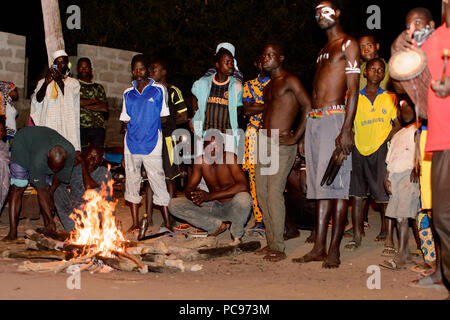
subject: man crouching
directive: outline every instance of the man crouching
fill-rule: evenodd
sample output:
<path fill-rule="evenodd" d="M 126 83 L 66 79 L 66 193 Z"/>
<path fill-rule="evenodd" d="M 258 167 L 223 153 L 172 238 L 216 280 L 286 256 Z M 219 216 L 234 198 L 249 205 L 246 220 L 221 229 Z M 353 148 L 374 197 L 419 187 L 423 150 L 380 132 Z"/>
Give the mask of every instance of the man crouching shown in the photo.
<path fill-rule="evenodd" d="M 251 204 L 251 197 L 246 176 L 237 162 L 237 158 L 235 154 L 223 151 L 223 143 L 221 135 L 211 136 L 211 141 L 206 141 L 204 147 L 204 154 L 196 159 L 194 166 L 185 191 L 186 198 L 174 198 L 170 201 L 169 210 L 172 215 L 208 232 L 209 236 L 216 236 L 224 231 L 229 227 L 234 244 L 238 244 L 244 234 L 244 227 L 250 214 Z M 203 177 L 210 192 L 201 191 L 198 186 Z"/>

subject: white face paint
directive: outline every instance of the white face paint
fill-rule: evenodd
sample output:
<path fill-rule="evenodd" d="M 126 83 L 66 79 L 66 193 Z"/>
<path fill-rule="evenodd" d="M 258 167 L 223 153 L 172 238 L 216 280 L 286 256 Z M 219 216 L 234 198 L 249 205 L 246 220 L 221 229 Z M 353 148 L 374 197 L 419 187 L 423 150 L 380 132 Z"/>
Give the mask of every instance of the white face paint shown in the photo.
<path fill-rule="evenodd" d="M 345 72 L 346 74 L 350 74 L 355 73 L 360 74 L 360 69 L 356 60 L 355 59 L 353 66 L 352 64 L 349 60 L 348 63 L 349 67 L 347 67 L 345 68 Z"/>
<path fill-rule="evenodd" d="M 323 5 L 318 5 L 316 8 L 316 10 L 320 10 L 321 15 L 325 18 L 326 19 L 333 22 L 336 20 L 330 16 L 334 15 L 335 17 L 336 13 L 335 10 L 327 6 Z M 320 15 L 316 15 L 316 20 L 319 20 L 320 16 Z"/>

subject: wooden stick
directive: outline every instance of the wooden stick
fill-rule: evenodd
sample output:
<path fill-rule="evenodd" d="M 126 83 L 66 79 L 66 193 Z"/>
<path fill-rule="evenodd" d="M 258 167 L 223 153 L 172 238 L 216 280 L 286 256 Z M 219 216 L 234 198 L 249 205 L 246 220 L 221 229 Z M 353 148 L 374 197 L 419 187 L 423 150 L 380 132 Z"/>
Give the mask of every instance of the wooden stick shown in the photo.
<path fill-rule="evenodd" d="M 138 267 L 140 272 L 144 274 L 148 272 L 148 268 L 136 257 L 137 256 L 131 255 L 125 252 L 120 252 L 116 251 L 113 253 L 120 257 L 121 256 L 126 258 L 134 262 Z"/>
<path fill-rule="evenodd" d="M 95 254 L 91 254 L 89 255 L 72 259 L 68 261 L 49 262 L 41 263 L 32 263 L 26 260 L 23 265 L 19 266 L 19 271 L 27 271 L 44 272 L 48 272 L 52 271 L 56 273 L 61 271 L 65 269 L 71 265 L 85 263 L 89 261 Z"/>
<path fill-rule="evenodd" d="M 16 251 L 10 251 L 8 250 L 3 252 L 3 258 L 10 258 L 33 259 L 42 259 L 63 260 L 67 260 L 73 258 L 73 254 L 71 253 L 63 252 L 55 250 L 38 251 L 34 250 Z"/>

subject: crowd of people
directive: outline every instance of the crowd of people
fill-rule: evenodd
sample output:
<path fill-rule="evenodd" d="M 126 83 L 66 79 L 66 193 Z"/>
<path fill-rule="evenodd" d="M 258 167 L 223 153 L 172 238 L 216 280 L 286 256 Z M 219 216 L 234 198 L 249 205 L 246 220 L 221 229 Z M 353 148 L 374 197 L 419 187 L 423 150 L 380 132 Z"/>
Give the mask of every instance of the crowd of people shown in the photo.
<path fill-rule="evenodd" d="M 140 53 L 131 60 L 132 86 L 124 91 L 121 118 L 125 129 L 123 163 L 126 177 L 125 199 L 129 204 L 133 223 L 128 232 L 138 232 L 138 239 L 143 238 L 152 222 L 153 205 L 159 206 L 164 222 L 160 232 L 190 231 L 197 236 L 216 236 L 229 228 L 233 245 L 241 242 L 244 235 L 265 238 L 267 245 L 255 253 L 274 263 L 286 259 L 285 241 L 299 236 L 298 225 L 305 225 L 313 231 L 306 241 L 315 243 L 312 250 L 304 256 L 292 259 L 295 264 L 321 260 L 323 268 L 339 268 L 342 236 L 352 237 L 343 249 L 353 251 L 364 245 L 362 240 L 368 227 L 367 212 L 370 205 L 380 212 L 381 228 L 375 240 L 384 242 L 380 266 L 394 270 L 402 269 L 412 262 L 408 243 L 411 225 L 417 247 L 415 253 L 423 257 L 423 263 L 414 267 L 424 276 L 409 285 L 426 288 L 447 286 L 450 278 L 449 207 L 448 186 L 450 182 L 450 85 L 449 72 L 442 74 L 444 66 L 443 49 L 450 49 L 450 5 L 444 0 L 446 20 L 437 29 L 429 9 L 413 8 L 406 17 L 406 28 L 391 45 L 391 54 L 419 47 L 426 53 L 430 84 L 416 86 L 411 80 L 395 80 L 390 76 L 387 62 L 379 54 L 381 44 L 373 34 L 361 34 L 357 39 L 345 33 L 339 21 L 341 11 L 330 1 L 320 1 L 315 8 L 315 20 L 327 37 L 327 42 L 318 54 L 311 95 L 304 87 L 299 79 L 284 69 L 284 46 L 277 42 L 268 42 L 254 61 L 259 77 L 245 82 L 235 59 L 235 47 L 229 43 L 219 43 L 214 56 L 215 65 L 192 85 L 192 118 L 188 118 L 188 106 L 180 90 L 168 81 L 168 63 L 162 59 L 149 59 Z M 11 82 L 1 82 L 0 131 L 2 140 L 13 140 L 10 153 L 8 144 L 0 140 L 0 207 L 9 194 L 10 231 L 4 240 L 16 240 L 19 213 L 25 188 L 30 184 L 36 188 L 46 230 L 56 231 L 55 213 L 68 233 L 75 226 L 69 214 L 84 205 L 82 197 L 86 189 L 98 189 L 112 177 L 103 166 L 106 120 L 108 112 L 107 94 L 102 85 L 93 82 L 92 65 L 88 58 L 79 59 L 77 67 L 78 80 L 69 76 L 67 53 L 60 49 L 53 54 L 53 63 L 32 94 L 29 126 L 16 131 L 12 103 L 18 94 Z M 177 196 L 175 180 L 181 175 L 175 151 L 178 141 L 173 133 L 180 125 L 188 122 L 194 140 L 193 165 L 183 196 Z M 146 210 L 140 221 L 142 166 L 146 176 Z M 245 134 L 240 133 L 240 121 L 246 119 Z M 331 241 L 327 249 L 327 233 L 331 226 Z M 394 229 L 398 232 L 397 249 L 394 244 Z M 347 217 L 351 206 L 351 226 Z"/>

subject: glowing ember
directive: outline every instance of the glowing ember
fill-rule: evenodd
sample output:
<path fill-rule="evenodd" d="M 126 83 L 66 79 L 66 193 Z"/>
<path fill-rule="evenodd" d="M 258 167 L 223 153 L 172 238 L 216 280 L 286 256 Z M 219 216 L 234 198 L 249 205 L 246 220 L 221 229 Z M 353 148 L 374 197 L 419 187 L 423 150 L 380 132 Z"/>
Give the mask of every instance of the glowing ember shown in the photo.
<path fill-rule="evenodd" d="M 87 201 L 82 211 L 75 208 L 75 212 L 71 214 L 71 218 L 75 221 L 75 228 L 71 233 L 70 242 L 73 244 L 86 246 L 83 254 L 98 253 L 102 256 L 107 257 L 114 257 L 113 252 L 125 252 L 124 244 L 126 241 L 122 233 L 117 227 L 115 218 L 113 214 L 117 202 L 109 202 L 106 197 L 112 196 L 113 184 L 112 178 L 108 183 L 108 188 L 103 182 L 99 193 L 93 189 L 87 190 L 82 198 Z"/>

